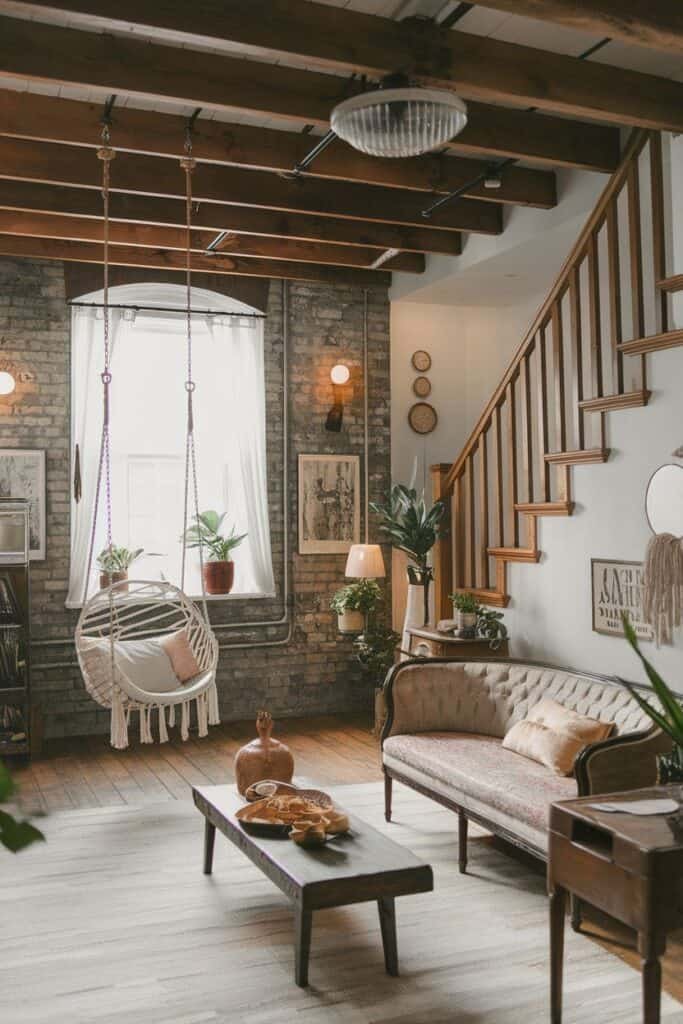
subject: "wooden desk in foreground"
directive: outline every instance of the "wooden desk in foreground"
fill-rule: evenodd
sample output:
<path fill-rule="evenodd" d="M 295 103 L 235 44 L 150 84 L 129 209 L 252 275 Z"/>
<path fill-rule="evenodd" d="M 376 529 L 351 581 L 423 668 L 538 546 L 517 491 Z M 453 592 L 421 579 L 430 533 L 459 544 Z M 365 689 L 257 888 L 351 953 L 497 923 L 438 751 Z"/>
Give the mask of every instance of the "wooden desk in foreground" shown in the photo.
<path fill-rule="evenodd" d="M 667 933 L 680 926 L 681 920 L 677 897 L 679 884 L 683 874 L 683 809 L 670 814 L 643 816 L 594 810 L 589 805 L 593 803 L 619 803 L 633 799 L 671 798 L 678 803 L 681 786 L 662 787 L 558 802 L 551 806 L 549 839 L 548 884 L 550 896 L 551 984 L 551 1024 L 561 1024 L 562 1014 L 563 938 L 564 934 L 566 894 L 570 893 L 600 909 L 635 930 L 642 964 L 643 1024 L 658 1024 L 660 1017 L 661 974 L 659 957 L 664 953 Z"/>

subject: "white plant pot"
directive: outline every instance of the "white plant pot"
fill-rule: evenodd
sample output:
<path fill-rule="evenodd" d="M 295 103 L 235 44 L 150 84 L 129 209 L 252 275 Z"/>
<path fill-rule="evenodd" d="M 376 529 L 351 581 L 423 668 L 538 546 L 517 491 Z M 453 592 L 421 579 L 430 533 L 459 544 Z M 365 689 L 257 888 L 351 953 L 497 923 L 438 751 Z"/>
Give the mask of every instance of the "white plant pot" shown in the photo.
<path fill-rule="evenodd" d="M 407 588 L 407 597 L 405 615 L 403 627 L 401 647 L 404 652 L 409 651 L 411 639 L 409 633 L 409 629 L 413 627 L 422 627 L 424 624 L 424 590 L 423 586 L 414 584 L 409 584 Z M 405 660 L 410 656 L 407 654 L 401 654 L 401 660 Z"/>
<path fill-rule="evenodd" d="M 467 630 L 476 628 L 478 617 L 477 613 L 464 613 L 459 611 L 457 614 L 457 623 L 459 629 L 467 629 Z"/>
<path fill-rule="evenodd" d="M 342 633 L 362 633 L 365 627 L 365 616 L 363 612 L 355 610 L 349 610 L 338 614 L 338 630 Z"/>

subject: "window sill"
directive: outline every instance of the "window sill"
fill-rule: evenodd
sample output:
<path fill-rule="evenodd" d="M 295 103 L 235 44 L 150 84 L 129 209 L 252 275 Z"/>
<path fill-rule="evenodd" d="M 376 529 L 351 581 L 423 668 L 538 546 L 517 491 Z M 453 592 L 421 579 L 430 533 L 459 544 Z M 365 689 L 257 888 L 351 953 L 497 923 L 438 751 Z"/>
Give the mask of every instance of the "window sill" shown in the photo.
<path fill-rule="evenodd" d="M 206 595 L 205 599 L 207 603 L 231 601 L 254 600 L 264 600 L 273 599 L 277 596 L 275 592 L 261 593 L 236 593 L 232 592 L 228 594 Z M 68 609 L 80 611 L 83 607 L 83 601 L 73 602 L 66 601 L 64 606 Z M 192 601 L 197 602 L 201 602 L 202 598 L 202 594 L 194 595 L 187 594 L 187 597 Z"/>

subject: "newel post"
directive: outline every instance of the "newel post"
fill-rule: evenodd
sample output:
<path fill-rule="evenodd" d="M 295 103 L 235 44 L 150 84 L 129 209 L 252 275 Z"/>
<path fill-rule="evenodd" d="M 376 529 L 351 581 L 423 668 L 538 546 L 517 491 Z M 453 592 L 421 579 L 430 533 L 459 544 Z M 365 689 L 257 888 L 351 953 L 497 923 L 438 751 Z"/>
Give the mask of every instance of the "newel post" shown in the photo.
<path fill-rule="evenodd" d="M 434 625 L 441 619 L 452 617 L 452 607 L 448 597 L 453 590 L 452 567 L 452 540 L 450 527 L 451 521 L 450 509 L 451 505 L 451 492 L 447 491 L 445 483 L 447 475 L 451 467 L 450 463 L 440 463 L 430 467 L 432 483 L 432 494 L 433 500 L 445 500 L 447 507 L 447 513 L 442 522 L 447 532 L 445 536 L 437 541 L 432 552 L 434 575 Z"/>

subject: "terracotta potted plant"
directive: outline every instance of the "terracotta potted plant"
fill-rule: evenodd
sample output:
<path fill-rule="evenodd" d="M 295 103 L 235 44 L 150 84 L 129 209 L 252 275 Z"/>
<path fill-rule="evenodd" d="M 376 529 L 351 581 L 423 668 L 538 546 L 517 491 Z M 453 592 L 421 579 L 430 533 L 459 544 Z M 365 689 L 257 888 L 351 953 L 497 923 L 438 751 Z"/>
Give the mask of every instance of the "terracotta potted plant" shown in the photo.
<path fill-rule="evenodd" d="M 330 604 L 331 609 L 337 613 L 339 631 L 343 633 L 362 633 L 365 627 L 366 616 L 373 611 L 380 598 L 380 588 L 374 579 L 361 578 L 354 582 L 346 585 L 334 594 Z"/>
<path fill-rule="evenodd" d="M 204 558 L 203 567 L 204 588 L 209 595 L 230 594 L 234 581 L 234 564 L 230 553 L 241 544 L 248 534 L 237 535 L 233 526 L 227 536 L 220 532 L 227 513 L 220 515 L 214 510 L 208 510 L 195 517 L 194 524 L 186 530 L 185 540 L 189 548 L 202 548 Z"/>
<path fill-rule="evenodd" d="M 97 564 L 100 571 L 100 589 L 106 589 L 111 585 L 128 579 L 128 571 L 131 565 L 144 553 L 142 548 L 131 550 L 113 544 L 101 551 L 97 558 Z"/>

